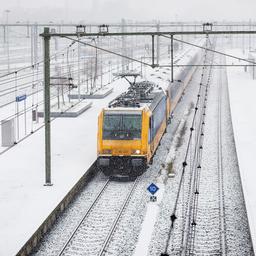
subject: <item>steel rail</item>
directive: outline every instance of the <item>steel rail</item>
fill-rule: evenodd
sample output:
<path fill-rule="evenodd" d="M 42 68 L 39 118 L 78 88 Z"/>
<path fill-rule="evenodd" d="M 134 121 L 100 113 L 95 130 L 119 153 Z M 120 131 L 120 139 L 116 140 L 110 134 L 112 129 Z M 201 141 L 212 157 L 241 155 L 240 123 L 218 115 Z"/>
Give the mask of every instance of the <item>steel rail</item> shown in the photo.
<path fill-rule="evenodd" d="M 167 238 L 165 244 L 164 253 L 161 253 L 161 256 L 165 256 L 170 254 L 167 253 L 172 233 L 173 233 L 174 225 L 175 221 L 177 218 L 176 214 L 178 206 L 178 202 L 179 200 L 182 187 L 182 183 L 184 180 L 185 173 L 187 164 L 187 161 L 189 150 L 191 146 L 192 139 L 193 129 L 190 129 L 190 133 L 187 144 L 186 149 L 184 160 L 182 164 L 181 176 L 180 177 L 178 183 L 178 188 L 176 193 L 176 197 L 174 203 L 171 216 L 171 225 L 168 232 Z M 195 120 L 197 115 L 198 110 L 198 106 L 200 98 L 200 94 L 202 85 L 203 72 L 202 71 L 200 83 L 198 90 L 195 111 L 193 115 L 192 121 L 191 128 L 193 128 L 195 124 Z M 204 63 L 206 63 L 207 53 L 205 50 L 204 55 Z"/>
<path fill-rule="evenodd" d="M 198 115 L 199 121 L 198 127 L 194 126 L 193 127 L 194 131 L 197 127 L 196 139 L 195 146 L 195 151 L 193 156 L 193 160 L 191 164 L 192 165 L 191 178 L 188 195 L 188 208 L 186 212 L 186 218 L 183 238 L 181 255 L 183 256 L 187 255 L 187 253 L 189 246 L 188 246 L 192 239 L 191 239 L 193 228 L 194 222 L 195 220 L 193 219 L 197 210 L 195 207 L 195 203 L 197 199 L 197 194 L 195 193 L 197 185 L 198 185 L 198 180 L 199 176 L 197 174 L 199 161 L 199 157 L 201 150 L 201 129 L 203 126 L 203 120 L 205 108 L 206 88 L 208 88 L 208 80 L 207 82 L 205 86 L 204 85 L 201 92 L 200 93 L 200 99 L 203 98 L 203 101 L 198 105 L 202 105 L 200 107 L 201 112 L 199 117 Z M 208 79 L 211 74 L 211 69 L 209 70 L 207 81 Z M 201 85 L 203 83 L 202 79 L 201 81 Z"/>
<path fill-rule="evenodd" d="M 218 186 L 219 194 L 219 206 L 220 228 L 220 243 L 221 255 L 225 256 L 226 254 L 227 256 L 226 239 L 226 235 L 225 214 L 225 203 L 224 198 L 225 200 L 224 189 L 223 169 L 222 152 L 222 96 L 221 91 L 223 83 L 222 74 L 223 70 L 221 68 L 220 72 L 220 76 L 219 79 L 220 79 L 218 87 L 218 107 L 217 134 L 218 156 L 217 155 L 218 169 L 218 182 L 219 188 Z"/>
<path fill-rule="evenodd" d="M 192 221 L 189 235 L 188 248 L 188 253 L 189 255 L 193 255 L 194 247 L 195 243 L 196 229 L 197 220 L 198 206 L 199 195 L 200 179 L 201 179 L 200 175 L 202 156 L 203 145 L 204 139 L 204 131 L 207 102 L 208 89 L 210 84 L 210 79 L 212 72 L 212 67 L 209 71 L 204 95 L 204 100 L 201 102 L 202 106 L 198 132 L 199 132 L 198 136 L 199 142 L 198 147 L 196 151 L 198 152 L 196 159 L 196 163 L 195 170 L 196 172 L 194 184 L 193 193 L 194 199 L 193 197 L 192 213 L 192 217 L 191 215 Z"/>
<path fill-rule="evenodd" d="M 70 243 L 70 242 L 74 236 L 77 232 L 79 228 L 84 221 L 90 213 L 95 206 L 96 204 L 99 200 L 102 195 L 108 186 L 110 182 L 110 180 L 108 179 L 100 191 L 97 195 L 93 202 L 82 218 L 79 222 L 64 245 L 61 250 L 58 254 L 58 256 L 64 255 L 63 254 L 64 252 Z"/>
<path fill-rule="evenodd" d="M 100 252 L 99 252 L 98 256 L 102 256 L 106 252 L 106 248 L 107 248 L 112 237 L 115 231 L 119 221 L 120 220 L 123 213 L 127 206 L 130 201 L 131 197 L 134 192 L 135 188 L 136 188 L 138 183 L 140 179 L 140 177 L 137 177 L 135 181 L 123 204 L 114 222 L 113 223 L 111 228 L 108 234 L 102 247 Z"/>
<path fill-rule="evenodd" d="M 112 236 L 125 209 L 130 201 L 132 195 L 141 177 L 137 177 L 133 184 L 124 201 L 118 213 L 105 240 L 102 248 L 98 255 L 102 255 L 104 254 Z M 85 220 L 94 208 L 99 201 L 107 187 L 109 186 L 110 180 L 109 178 L 106 183 L 104 185 L 101 190 L 96 197 L 90 207 L 86 212 L 72 232 L 70 236 L 58 254 L 58 256 L 60 256 L 64 255 L 66 250 L 70 244 L 72 240 L 77 233 L 82 224 L 83 224 Z"/>

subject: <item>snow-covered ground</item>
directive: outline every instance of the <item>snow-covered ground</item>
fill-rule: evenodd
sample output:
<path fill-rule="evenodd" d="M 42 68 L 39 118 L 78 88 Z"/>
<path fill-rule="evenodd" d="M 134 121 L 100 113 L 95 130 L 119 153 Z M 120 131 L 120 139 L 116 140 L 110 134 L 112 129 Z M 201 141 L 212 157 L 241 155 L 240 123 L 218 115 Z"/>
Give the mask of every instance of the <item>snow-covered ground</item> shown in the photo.
<path fill-rule="evenodd" d="M 96 159 L 97 117 L 100 110 L 110 101 L 126 89 L 128 85 L 124 80 L 113 81 L 114 92 L 104 99 L 94 100 L 92 108 L 78 118 L 70 120 L 65 118 L 55 120 L 52 124 L 52 181 L 54 185 L 50 187 L 44 187 L 44 129 L 40 130 L 4 154 L 0 157 L 1 173 L 0 180 L 1 184 L 0 191 L 0 237 L 5 239 L 0 239 L 0 255 L 15 255 L 19 250 L 65 195 Z M 249 74 L 244 72 L 243 67 L 228 68 L 228 74 L 231 109 L 237 150 L 241 175 L 254 247 L 256 247 L 256 200 L 254 196 L 255 191 L 253 165 L 252 161 L 256 146 L 256 138 L 254 133 L 256 124 L 251 117 L 255 116 L 256 110 L 253 106 L 253 98 L 256 91 L 255 83 Z M 148 204 L 147 211 L 134 255 L 141 255 L 142 250 L 146 253 L 157 217 L 161 195 L 158 204 Z M 153 70 L 149 68 L 144 68 L 144 72 L 149 80 L 153 80 L 163 86 L 170 81 L 170 69 L 166 68 Z M 185 47 L 183 51 L 174 56 L 184 64 L 199 50 Z M 228 53 L 243 57 L 240 51 L 228 51 Z M 175 77 L 183 68 L 178 68 L 175 71 Z M 227 64 L 237 63 L 233 60 L 227 60 Z M 164 64 L 170 64 L 168 59 L 165 59 Z"/>
<path fill-rule="evenodd" d="M 0 178 L 1 187 L 0 188 L 0 238 L 0 255 L 15 255 L 19 250 L 67 193 L 88 168 L 96 160 L 97 117 L 100 110 L 105 106 L 115 97 L 127 88 L 128 84 L 125 80 L 118 80 L 113 83 L 114 87 L 114 92 L 104 99 L 94 100 L 93 105 L 87 112 L 75 119 L 56 119 L 52 124 L 52 180 L 53 186 L 48 187 L 44 186 L 44 129 L 40 130 L 17 145 L 7 152 L 0 156 L 1 173 Z M 192 51 L 190 55 L 185 58 L 187 62 L 196 51 Z M 178 67 L 175 71 L 176 75 L 179 71 Z"/>
<path fill-rule="evenodd" d="M 252 75 L 248 72 L 245 72 L 244 67 L 232 67 L 228 69 L 228 78 L 230 102 L 233 126 L 240 171 L 247 211 L 250 227 L 251 234 L 254 246 L 254 252 L 256 247 L 256 198 L 255 196 L 256 192 L 255 181 L 256 177 L 254 160 L 256 149 L 256 123 L 255 119 L 256 113 L 256 103 L 255 99 L 256 91 L 256 81 L 252 79 Z M 249 56 L 244 56 L 241 50 L 228 50 L 227 53 L 240 57 L 245 57 L 246 58 Z M 227 58 L 227 64 L 245 64 L 241 62 Z"/>
<path fill-rule="evenodd" d="M 147 203 L 149 199 L 149 193 L 147 190 L 148 185 L 153 182 L 159 185 L 160 189 L 158 193 L 158 205 L 162 204 L 160 195 L 164 193 L 164 189 L 160 179 L 157 178 L 160 166 L 164 162 L 173 138 L 181 117 L 187 107 L 191 102 L 191 94 L 196 94 L 196 90 L 194 90 L 194 86 L 198 87 L 198 80 L 201 74 L 200 75 L 197 71 L 195 77 L 192 78 L 192 82 L 185 94 L 180 104 L 176 108 L 174 117 L 170 126 L 168 126 L 167 132 L 164 136 L 154 158 L 153 164 L 149 168 L 141 180 L 127 208 L 123 214 L 115 232 L 107 249 L 106 255 L 119 255 L 128 256 L 133 255 L 135 248 L 139 254 L 143 249 L 146 254 L 149 243 L 152 238 L 151 234 L 154 228 L 154 224 L 157 219 L 157 213 L 158 207 L 150 203 L 149 209 L 147 213 L 145 213 Z M 52 229 L 44 238 L 38 249 L 34 255 L 56 255 L 56 254 L 67 240 L 67 238 L 72 230 L 77 224 L 79 219 L 83 217 L 84 214 L 90 205 L 95 193 L 99 186 L 96 179 L 94 179 L 89 185 L 90 188 L 95 187 L 96 189 L 88 192 L 87 186 L 82 193 L 78 200 L 75 200 L 59 219 Z M 154 212 L 156 219 L 152 219 L 148 227 L 148 222 L 149 218 L 146 217 L 144 227 L 141 231 L 140 240 L 136 248 L 136 243 L 139 237 L 142 222 L 145 214 L 152 218 L 152 212 Z M 107 220 L 107 216 L 102 219 L 101 231 L 105 232 L 105 223 Z M 98 231 L 95 230 L 91 232 L 92 237 Z M 96 238 L 104 241 L 104 236 Z M 146 238 L 142 235 L 147 233 Z M 194 99 L 197 97 L 192 97 Z"/>
<path fill-rule="evenodd" d="M 127 88 L 127 82 L 118 80 L 115 84 L 115 92 L 104 99 L 98 100 L 94 100 L 94 105 L 85 113 L 81 116 L 75 119 L 58 119 L 52 123 L 52 178 L 53 186 L 49 187 L 44 187 L 44 129 L 39 131 L 1 156 L 0 197 L 0 206 L 1 210 L 0 217 L 0 238 L 0 255 L 14 255 L 19 250 L 67 193 L 77 181 L 95 160 L 96 156 L 97 122 L 97 116 L 102 107 L 106 106 L 109 101 Z"/>

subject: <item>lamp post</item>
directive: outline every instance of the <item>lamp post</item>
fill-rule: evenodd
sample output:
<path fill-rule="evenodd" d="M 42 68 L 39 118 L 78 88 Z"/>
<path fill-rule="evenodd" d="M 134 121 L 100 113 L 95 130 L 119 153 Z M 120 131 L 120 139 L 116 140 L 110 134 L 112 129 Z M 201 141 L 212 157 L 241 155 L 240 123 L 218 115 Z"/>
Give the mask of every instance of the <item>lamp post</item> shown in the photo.
<path fill-rule="evenodd" d="M 8 25 L 9 21 L 9 16 L 10 10 L 6 9 L 8 10 L 5 10 L 6 16 L 6 30 L 7 34 L 6 39 L 6 45 L 7 55 L 7 59 L 8 73 L 10 72 L 10 61 L 9 46 L 9 29 Z"/>
<path fill-rule="evenodd" d="M 98 54 L 97 43 L 95 39 L 96 38 L 92 38 L 92 40 L 90 41 L 94 42 L 95 48 L 95 72 L 93 80 L 93 86 L 95 90 L 96 88 L 96 82 L 98 70 Z"/>
<path fill-rule="evenodd" d="M 44 28 L 44 81 L 44 112 L 45 134 L 45 182 L 44 186 L 50 186 L 52 185 L 51 180 L 51 128 L 50 107 L 50 32 L 48 27 Z"/>

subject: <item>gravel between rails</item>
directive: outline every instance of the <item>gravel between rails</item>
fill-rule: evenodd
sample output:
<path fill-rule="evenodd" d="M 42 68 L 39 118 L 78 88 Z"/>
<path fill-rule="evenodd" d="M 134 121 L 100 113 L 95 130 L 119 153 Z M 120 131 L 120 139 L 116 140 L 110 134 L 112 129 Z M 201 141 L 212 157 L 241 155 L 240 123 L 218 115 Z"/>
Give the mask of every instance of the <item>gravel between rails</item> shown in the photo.
<path fill-rule="evenodd" d="M 218 124 L 219 114 L 218 110 L 220 82 L 220 72 L 218 69 L 214 69 L 208 100 L 208 105 L 206 113 L 206 120 L 204 141 L 201 167 L 201 174 L 199 190 L 198 211 L 196 222 L 197 223 L 196 228 L 194 249 L 191 255 L 223 255 L 220 246 L 220 219 L 219 212 L 220 206 L 219 202 L 220 198 L 219 185 L 220 181 L 219 179 L 218 158 L 219 154 L 218 133 Z M 221 130 L 223 130 L 223 126 L 221 124 Z"/>
<path fill-rule="evenodd" d="M 165 251 L 163 251 L 165 247 L 169 229 L 170 227 L 170 217 L 172 213 L 173 205 L 176 194 L 178 187 L 178 182 L 180 178 L 182 163 L 184 160 L 184 154 L 187 140 L 188 142 L 190 124 L 192 123 L 192 112 L 188 117 L 186 124 L 187 129 L 180 146 L 177 150 L 176 157 L 173 168 L 176 174 L 174 178 L 168 180 L 166 184 L 165 193 L 161 204 L 161 208 L 159 216 L 157 221 L 155 225 L 155 229 L 153 233 L 152 238 L 151 245 L 148 252 L 148 255 L 153 256 L 158 256 Z M 185 203 L 182 207 L 178 207 L 178 212 L 176 213 L 178 217 L 176 221 L 174 232 L 171 238 L 171 247 L 169 248 L 172 254 L 170 255 L 180 255 L 181 239 L 182 241 L 184 222 L 180 220 L 184 220 Z M 194 86 L 189 87 L 187 93 L 184 98 L 184 108 L 186 105 L 186 108 L 191 105 L 195 106 L 196 104 L 198 90 L 202 72 L 202 68 L 199 68 L 197 72 L 194 77 L 195 83 L 191 84 Z M 190 171 L 184 173 L 184 182 L 182 185 L 182 193 L 181 197 L 182 201 L 181 203 L 179 199 L 179 205 L 184 202 L 188 193 L 189 183 Z M 180 113 L 181 118 L 184 113 Z"/>
<path fill-rule="evenodd" d="M 104 192 L 98 200 L 86 218 L 81 224 L 70 242 L 61 255 L 98 255 L 100 250 L 102 247 L 110 229 L 123 204 L 126 200 L 128 195 L 136 184 L 135 182 L 127 182 L 122 184 L 122 189 L 120 189 L 120 182 L 114 182 L 110 181 L 104 191 Z"/>

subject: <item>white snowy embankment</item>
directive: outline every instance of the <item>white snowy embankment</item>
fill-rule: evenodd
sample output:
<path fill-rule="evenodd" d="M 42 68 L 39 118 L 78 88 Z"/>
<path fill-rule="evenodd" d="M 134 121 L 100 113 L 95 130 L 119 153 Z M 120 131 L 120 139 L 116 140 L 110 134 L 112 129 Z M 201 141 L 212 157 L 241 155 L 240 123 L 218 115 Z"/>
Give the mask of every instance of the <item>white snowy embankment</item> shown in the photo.
<path fill-rule="evenodd" d="M 240 171 L 246 205 L 250 228 L 254 249 L 255 252 L 256 244 L 256 188 L 255 184 L 256 176 L 254 158 L 255 160 L 256 146 L 256 103 L 255 99 L 256 91 L 256 80 L 252 80 L 252 75 L 247 71 L 246 73 L 243 67 L 232 67 L 227 69 L 230 103 L 236 148 L 237 152 Z M 247 57 L 242 54 L 241 50 L 229 50 L 227 53 L 243 58 Z M 244 62 L 227 58 L 227 64 L 244 64 Z"/>

